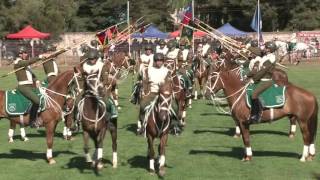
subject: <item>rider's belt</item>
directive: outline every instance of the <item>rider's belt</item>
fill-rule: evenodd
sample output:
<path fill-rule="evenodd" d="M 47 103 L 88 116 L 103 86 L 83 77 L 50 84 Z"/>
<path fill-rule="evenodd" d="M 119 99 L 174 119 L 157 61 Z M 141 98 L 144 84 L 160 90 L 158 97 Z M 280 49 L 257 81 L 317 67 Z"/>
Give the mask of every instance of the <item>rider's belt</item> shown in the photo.
<path fill-rule="evenodd" d="M 271 81 L 273 79 L 265 78 L 261 78 L 260 81 Z"/>
<path fill-rule="evenodd" d="M 25 81 L 20 81 L 19 80 L 18 85 L 30 85 L 31 84 L 32 86 L 33 82 L 28 80 L 27 80 Z"/>

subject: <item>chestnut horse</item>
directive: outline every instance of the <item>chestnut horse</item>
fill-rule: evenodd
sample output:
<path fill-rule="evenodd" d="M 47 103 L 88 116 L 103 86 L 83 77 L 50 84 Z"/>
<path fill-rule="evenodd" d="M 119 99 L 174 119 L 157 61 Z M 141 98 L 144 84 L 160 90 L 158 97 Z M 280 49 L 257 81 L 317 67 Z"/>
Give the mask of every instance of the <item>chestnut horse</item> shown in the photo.
<path fill-rule="evenodd" d="M 222 59 L 219 60 L 215 62 L 212 66 L 210 74 L 212 75 L 212 73 L 223 70 L 225 71 L 233 69 L 240 67 L 234 60 L 235 56 L 230 53 L 229 51 L 225 51 Z M 275 82 L 276 84 L 280 86 L 284 86 L 289 84 L 288 76 L 287 76 L 286 72 L 281 69 L 277 68 L 273 68 L 275 69 L 272 72 L 272 78 Z M 294 116 L 289 116 L 290 122 L 289 134 L 289 138 L 293 138 L 295 136 L 296 128 L 296 120 Z M 235 129 L 235 133 L 234 137 L 237 138 L 241 137 L 240 128 L 238 124 L 237 124 Z M 208 83 L 213 83 L 211 78 L 215 76 L 209 76 L 207 82 Z M 207 93 L 206 95 L 207 99 L 209 96 Z"/>
<path fill-rule="evenodd" d="M 59 74 L 56 79 L 47 87 L 49 88 L 40 87 L 46 92 L 42 92 L 42 93 L 46 101 L 46 107 L 45 111 L 41 112 L 38 118 L 41 118 L 43 122 L 46 129 L 46 133 L 47 151 L 46 156 L 49 164 L 53 164 L 56 162 L 53 158 L 52 153 L 53 143 L 53 139 L 56 127 L 57 124 L 63 115 L 62 109 L 68 98 L 74 94 L 78 87 L 74 85 L 78 85 L 77 81 L 78 71 L 70 70 Z M 0 91 L 0 107 L 0 118 L 6 118 L 19 124 L 21 118 L 23 118 L 23 122 L 29 122 L 29 114 L 26 114 L 21 117 L 19 116 L 12 116 L 7 114 L 5 108 L 5 91 Z"/>
<path fill-rule="evenodd" d="M 286 87 L 285 96 L 286 101 L 282 108 L 272 109 L 265 109 L 262 113 L 261 122 L 270 122 L 286 116 L 295 118 L 299 123 L 304 143 L 302 156 L 300 161 L 304 162 L 306 160 L 312 160 L 315 155 L 315 140 L 317 128 L 318 105 L 316 97 L 311 93 L 301 88 L 289 83 Z M 220 71 L 215 74 L 214 81 L 208 88 L 209 91 L 216 92 L 222 88 L 226 96 L 233 119 L 238 123 L 240 127 L 245 148 L 245 154 L 243 160 L 249 162 L 252 158 L 252 151 L 250 143 L 250 136 L 248 120 L 250 113 L 250 109 L 247 107 L 244 93 L 246 86 L 240 79 L 239 75 L 240 74 L 233 70 L 226 71 Z"/>
<path fill-rule="evenodd" d="M 197 63 L 195 75 L 195 79 L 197 80 L 199 87 L 200 93 L 204 99 L 204 89 L 203 87 L 204 85 L 207 81 L 209 69 L 209 65 L 207 61 L 205 61 L 202 57 L 199 56 L 195 57 L 194 61 Z M 197 83 L 195 83 L 194 94 L 194 100 L 197 100 L 198 98 L 197 88 L 196 87 Z"/>

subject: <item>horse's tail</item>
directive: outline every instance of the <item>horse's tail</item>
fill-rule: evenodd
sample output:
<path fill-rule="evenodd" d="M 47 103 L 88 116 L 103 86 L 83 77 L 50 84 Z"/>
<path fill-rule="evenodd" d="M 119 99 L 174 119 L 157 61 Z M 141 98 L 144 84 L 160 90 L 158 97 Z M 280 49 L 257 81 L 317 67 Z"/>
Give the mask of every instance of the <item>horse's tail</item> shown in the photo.
<path fill-rule="evenodd" d="M 4 117 L 6 117 L 5 106 L 6 105 L 5 102 L 6 101 L 5 98 L 6 98 L 5 95 L 6 91 L 0 90 L 0 119 Z"/>
<path fill-rule="evenodd" d="M 310 133 L 311 141 L 309 142 L 314 143 L 315 141 L 317 132 L 318 116 L 318 103 L 316 97 L 315 100 L 314 109 L 310 118 L 308 122 L 309 129 L 311 134 Z"/>

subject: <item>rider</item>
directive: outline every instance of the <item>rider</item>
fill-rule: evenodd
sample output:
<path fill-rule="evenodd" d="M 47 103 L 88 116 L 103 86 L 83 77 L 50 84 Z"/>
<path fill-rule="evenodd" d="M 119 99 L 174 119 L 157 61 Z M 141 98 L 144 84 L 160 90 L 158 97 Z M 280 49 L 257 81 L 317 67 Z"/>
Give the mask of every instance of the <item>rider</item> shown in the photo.
<path fill-rule="evenodd" d="M 97 76 L 101 83 L 102 82 L 104 86 L 108 83 L 108 74 L 106 69 L 105 68 L 103 58 L 102 59 L 99 55 L 99 52 L 95 49 L 91 49 L 88 53 L 86 62 L 83 63 L 82 67 L 84 74 L 85 77 L 91 75 L 97 75 Z M 117 118 L 117 109 L 113 100 L 104 92 L 102 95 L 102 98 L 106 106 L 106 110 L 111 114 L 111 119 L 113 119 Z"/>
<path fill-rule="evenodd" d="M 169 69 L 167 69 L 164 65 L 164 55 L 160 53 L 156 53 L 154 57 L 154 62 L 153 66 L 151 66 L 145 69 L 143 73 L 143 81 L 147 81 L 147 85 L 145 85 L 149 87 L 142 87 L 149 89 L 150 92 L 144 96 L 143 95 L 142 100 L 140 104 L 140 111 L 139 116 L 138 127 L 137 132 L 140 133 L 144 132 L 144 128 L 140 125 L 143 124 L 145 116 L 145 109 L 155 98 L 158 95 L 159 91 L 159 84 L 165 81 L 165 79 L 169 73 Z"/>
<path fill-rule="evenodd" d="M 156 46 L 156 53 L 163 53 L 161 54 L 166 55 L 168 51 L 168 49 L 166 45 L 166 42 L 165 41 L 161 39 L 159 42 L 159 45 Z"/>
<path fill-rule="evenodd" d="M 34 74 L 31 70 L 30 65 L 40 60 L 39 58 L 28 59 L 28 57 L 27 50 L 25 46 L 21 46 L 20 48 L 19 46 L 19 54 L 15 61 L 14 62 L 14 70 L 18 70 L 15 73 L 18 81 L 18 85 L 17 90 L 20 91 L 22 95 L 23 95 L 33 103 L 30 112 L 30 126 L 34 127 L 38 127 L 42 125 L 42 122 L 37 118 L 37 114 L 41 111 L 42 107 L 39 108 L 40 104 L 40 98 L 33 90 L 33 83 L 35 82 L 37 87 L 41 86 L 40 85 L 40 81 L 36 79 L 36 77 Z"/>
<path fill-rule="evenodd" d="M 212 48 L 207 37 L 204 37 L 202 41 L 202 45 L 203 45 L 201 53 L 201 56 L 207 63 L 209 67 L 211 65 L 211 61 L 210 56 L 212 52 Z"/>
<path fill-rule="evenodd" d="M 152 52 L 152 46 L 147 44 L 145 47 L 145 53 L 141 55 L 139 63 L 140 64 L 139 71 L 137 78 L 137 81 L 133 87 L 133 91 L 132 96 L 130 102 L 134 104 L 137 104 L 138 100 L 139 93 L 141 85 L 142 75 L 145 69 L 153 65 L 154 54 Z"/>
<path fill-rule="evenodd" d="M 262 93 L 267 89 L 272 86 L 273 82 L 272 81 L 272 71 L 274 68 L 276 60 L 276 57 L 274 53 L 276 49 L 276 46 L 274 42 L 267 42 L 266 45 L 265 52 L 266 50 L 266 55 L 264 55 L 261 59 L 260 57 L 258 63 L 255 64 L 259 67 L 257 67 L 257 71 L 251 71 L 247 76 L 247 77 L 252 78 L 253 82 L 258 85 L 256 89 L 254 91 L 251 98 L 252 98 L 252 103 L 251 114 L 249 119 L 249 123 L 259 123 L 262 109 L 262 106 L 259 101 L 258 96 Z"/>
<path fill-rule="evenodd" d="M 49 59 L 51 60 L 44 60 L 43 66 L 47 79 L 48 83 L 52 82 L 52 81 L 58 74 L 58 66 L 55 59 L 53 58 Z M 52 45 L 49 44 L 45 46 L 46 53 L 54 53 L 52 52 L 56 51 L 56 47 Z M 41 56 L 42 55 L 38 56 L 41 57 Z"/>

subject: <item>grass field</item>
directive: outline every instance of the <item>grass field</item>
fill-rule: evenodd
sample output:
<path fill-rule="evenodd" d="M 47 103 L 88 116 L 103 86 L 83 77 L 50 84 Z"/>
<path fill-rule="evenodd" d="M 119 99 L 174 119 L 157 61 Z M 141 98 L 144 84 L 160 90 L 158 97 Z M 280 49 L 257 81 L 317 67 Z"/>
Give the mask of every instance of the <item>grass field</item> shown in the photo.
<path fill-rule="evenodd" d="M 286 118 L 271 124 L 256 125 L 251 127 L 253 155 L 253 161 L 248 163 L 241 162 L 243 147 L 242 139 L 232 139 L 234 124 L 230 117 L 218 115 L 214 107 L 207 105 L 204 100 L 194 101 L 193 108 L 187 111 L 187 126 L 181 137 L 169 136 L 166 159 L 166 179 L 178 180 L 193 179 L 297 179 L 313 179 L 320 178 L 320 159 L 318 154 L 313 162 L 300 163 L 299 158 L 303 147 L 301 135 L 299 129 L 294 139 L 288 139 L 289 120 Z M 78 179 L 76 180 L 89 179 L 159 179 L 147 173 L 148 162 L 146 158 L 147 147 L 146 140 L 142 137 L 134 134 L 137 117 L 137 108 L 128 102 L 132 83 L 131 77 L 120 84 L 120 103 L 122 107 L 118 121 L 118 147 L 119 165 L 117 169 L 113 169 L 110 163 L 112 154 L 110 143 L 110 134 L 106 136 L 105 142 L 104 155 L 106 166 L 100 173 L 95 173 L 84 161 L 82 135 L 77 133 L 74 141 L 62 141 L 62 122 L 58 126 L 55 138 L 53 152 L 57 165 L 48 165 L 45 158 L 46 145 L 44 135 L 44 129 L 37 130 L 27 128 L 27 133 L 30 138 L 30 142 L 22 142 L 17 135 L 14 143 L 8 144 L 7 139 L 7 133 L 10 122 L 5 119 L 0 122 L 0 180 L 9 180 L 14 179 L 33 180 Z M 290 81 L 316 94 L 319 102 L 320 92 L 320 65 L 302 65 L 295 67 L 291 67 L 288 71 Z M 15 75 L 0 80 L 0 89 L 8 89 L 15 87 L 16 82 Z M 315 148 L 320 149 L 318 141 Z M 2 70 L 1 74 L 9 71 Z"/>

